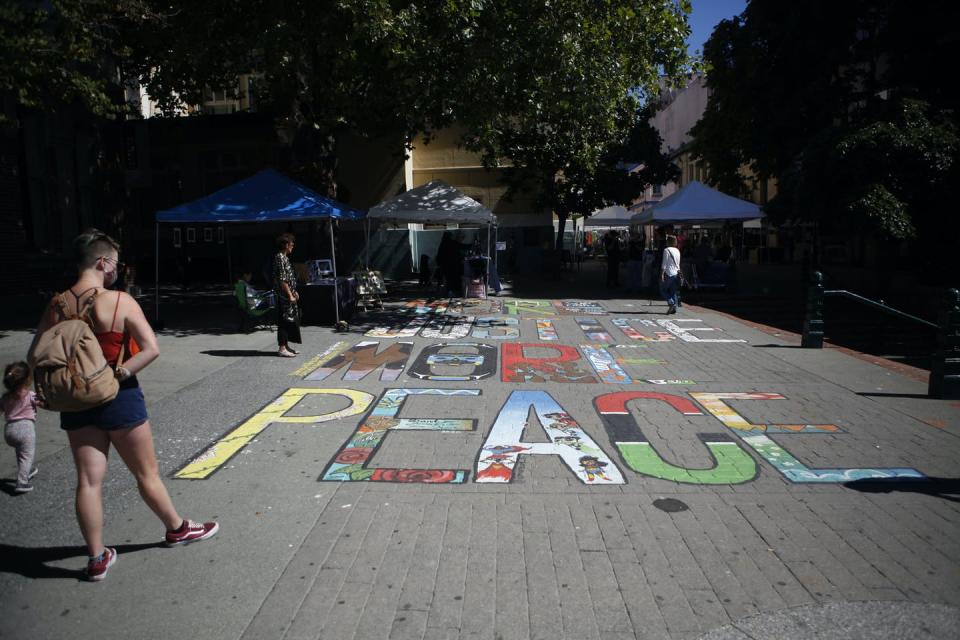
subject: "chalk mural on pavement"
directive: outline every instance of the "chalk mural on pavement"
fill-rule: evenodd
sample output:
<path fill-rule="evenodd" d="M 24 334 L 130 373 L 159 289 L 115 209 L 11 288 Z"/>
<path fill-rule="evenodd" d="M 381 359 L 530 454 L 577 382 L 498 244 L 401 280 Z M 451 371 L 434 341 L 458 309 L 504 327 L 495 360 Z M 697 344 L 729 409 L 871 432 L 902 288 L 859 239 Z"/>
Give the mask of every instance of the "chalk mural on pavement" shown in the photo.
<path fill-rule="evenodd" d="M 655 449 L 644 434 L 636 420 L 628 411 L 627 404 L 636 400 L 652 400 L 665 403 L 683 415 L 698 416 L 704 415 L 694 404 L 685 398 L 665 393 L 624 391 L 606 394 L 594 399 L 594 405 L 600 416 L 608 436 L 618 451 L 625 465 L 636 473 L 675 482 L 695 484 L 736 484 L 746 482 L 757 476 L 756 462 L 729 435 L 714 433 L 697 433 L 698 438 L 705 444 L 715 463 L 710 468 L 692 469 L 667 462 Z"/>
<path fill-rule="evenodd" d="M 595 383 L 599 381 L 580 364 L 581 358 L 576 348 L 566 345 L 539 343 L 504 343 L 502 347 L 501 379 L 505 382 L 550 382 L 573 383 Z M 524 352 L 525 348 L 548 350 L 560 354 L 556 356 L 535 357 L 527 356 Z"/>
<path fill-rule="evenodd" d="M 333 356 L 304 378 L 313 381 L 323 381 L 341 367 L 347 367 L 342 380 L 349 381 L 360 381 L 377 368 L 384 367 L 379 378 L 383 381 L 394 381 L 399 377 L 412 351 L 413 342 L 398 342 L 390 344 L 378 354 L 379 341 L 361 341 L 343 353 Z"/>
<path fill-rule="evenodd" d="M 839 483 L 865 479 L 898 478 L 925 478 L 924 474 L 913 468 L 839 468 L 811 469 L 797 459 L 765 434 L 837 433 L 841 430 L 835 425 L 765 425 L 751 424 L 723 401 L 728 400 L 785 400 L 785 396 L 775 393 L 752 392 L 744 393 L 731 392 L 719 393 L 690 392 L 691 396 L 746 443 L 790 481 L 797 483 Z"/>
<path fill-rule="evenodd" d="M 486 440 L 482 446 L 477 459 L 475 481 L 479 483 L 510 483 L 521 455 L 557 455 L 584 484 L 624 484 L 625 480 L 617 466 L 568 413 L 546 391 L 513 391 L 499 413 Z M 549 439 L 549 443 L 523 441 L 531 406 Z"/>
<path fill-rule="evenodd" d="M 502 316 L 485 316 L 477 318 L 472 332 L 470 337 L 481 339 L 516 339 L 520 338 L 519 321 L 517 318 Z"/>
<path fill-rule="evenodd" d="M 629 384 L 633 382 L 631 378 L 617 362 L 613 356 L 601 345 L 589 345 L 581 344 L 580 348 L 593 368 L 604 383 L 611 384 Z"/>
<path fill-rule="evenodd" d="M 433 316 L 421 330 L 419 335 L 424 338 L 450 340 L 468 337 L 474 321 L 474 316 L 467 316 Z"/>
<path fill-rule="evenodd" d="M 614 339 L 604 328 L 597 318 L 581 317 L 577 317 L 576 322 L 585 335 L 588 340 L 595 343 L 613 343 Z"/>
<path fill-rule="evenodd" d="M 426 346 L 408 370 L 408 376 L 422 380 L 441 381 L 476 381 L 496 375 L 498 347 L 481 343 L 441 343 Z M 457 367 L 456 373 L 435 373 L 433 366 Z"/>
<path fill-rule="evenodd" d="M 682 327 L 677 323 L 702 323 L 701 319 L 686 319 L 678 318 L 676 319 L 660 319 L 656 322 L 675 336 L 686 342 L 713 343 L 743 343 L 747 340 L 739 339 L 702 338 L 694 334 L 694 332 L 704 332 L 721 331 L 723 330 L 702 326 L 693 327 L 687 326 Z"/>
<path fill-rule="evenodd" d="M 539 341 L 558 341 L 558 335 L 552 319 L 535 319 Z"/>
<path fill-rule="evenodd" d="M 599 303 L 595 301 L 555 300 L 553 305 L 561 315 L 574 315 L 578 314 L 587 315 L 606 315 L 607 313 L 603 306 Z"/>
<path fill-rule="evenodd" d="M 293 388 L 287 390 L 261 410 L 224 435 L 174 474 L 175 479 L 206 479 L 241 450 L 272 423 L 285 423 L 311 425 L 359 415 L 367 410 L 374 398 L 371 394 L 357 390 L 345 389 Z M 345 397 L 350 401 L 350 405 L 343 409 L 319 415 L 305 416 L 290 416 L 286 414 L 304 398 L 311 395 L 328 395 Z"/>
<path fill-rule="evenodd" d="M 441 484 L 456 484 L 466 482 L 469 470 L 450 469 L 366 468 L 390 430 L 412 430 L 445 432 L 472 431 L 476 426 L 476 419 L 414 419 L 397 417 L 407 397 L 414 395 L 442 396 L 449 397 L 482 395 L 479 390 L 469 389 L 387 389 L 383 394 L 367 418 L 361 422 L 357 430 L 340 450 L 321 475 L 319 480 L 344 482 L 357 481 Z"/>

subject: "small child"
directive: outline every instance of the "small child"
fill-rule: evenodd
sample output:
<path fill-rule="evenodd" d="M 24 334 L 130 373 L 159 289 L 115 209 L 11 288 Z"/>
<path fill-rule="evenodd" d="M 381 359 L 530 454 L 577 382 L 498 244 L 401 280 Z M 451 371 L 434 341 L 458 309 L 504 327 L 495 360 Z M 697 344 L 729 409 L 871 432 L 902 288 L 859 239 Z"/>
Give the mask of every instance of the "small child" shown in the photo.
<path fill-rule="evenodd" d="M 2 397 L 2 405 L 6 422 L 4 433 L 6 443 L 15 448 L 18 466 L 17 482 L 14 491 L 19 494 L 33 491 L 33 486 L 30 481 L 37 474 L 37 468 L 33 466 L 35 455 L 35 424 L 37 404 L 36 393 L 31 389 L 32 379 L 30 368 L 26 362 L 20 361 L 8 365 L 5 369 L 3 383 L 7 390 Z"/>

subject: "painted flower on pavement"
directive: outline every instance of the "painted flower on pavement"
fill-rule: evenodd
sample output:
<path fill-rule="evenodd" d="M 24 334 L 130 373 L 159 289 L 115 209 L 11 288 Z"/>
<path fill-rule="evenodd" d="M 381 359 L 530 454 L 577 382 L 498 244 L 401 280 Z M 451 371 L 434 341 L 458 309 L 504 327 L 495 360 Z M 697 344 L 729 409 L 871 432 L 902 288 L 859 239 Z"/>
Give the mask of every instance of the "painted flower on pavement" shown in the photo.
<path fill-rule="evenodd" d="M 342 450 L 335 459 L 335 462 L 345 464 L 360 464 L 367 461 L 373 451 L 373 448 L 367 447 L 353 447 Z"/>
<path fill-rule="evenodd" d="M 454 482 L 457 477 L 457 472 L 451 470 L 429 469 L 376 469 L 371 479 L 374 481 L 393 482 L 412 483 L 447 483 Z"/>

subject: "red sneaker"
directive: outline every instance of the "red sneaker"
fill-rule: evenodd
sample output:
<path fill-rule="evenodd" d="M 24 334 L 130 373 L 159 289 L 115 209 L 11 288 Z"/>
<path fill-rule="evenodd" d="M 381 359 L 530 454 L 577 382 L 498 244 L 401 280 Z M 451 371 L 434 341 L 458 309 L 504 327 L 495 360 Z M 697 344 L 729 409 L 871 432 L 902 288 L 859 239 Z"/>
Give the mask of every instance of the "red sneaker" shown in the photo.
<path fill-rule="evenodd" d="M 217 522 L 212 522 L 200 523 L 186 520 L 179 530 L 167 530 L 165 538 L 165 544 L 169 547 L 186 544 L 210 538 L 218 532 L 219 526 Z"/>
<path fill-rule="evenodd" d="M 106 548 L 101 560 L 89 560 L 85 574 L 88 581 L 100 581 L 104 579 L 110 567 L 115 564 L 117 557 L 117 553 L 115 549 L 110 548 Z"/>

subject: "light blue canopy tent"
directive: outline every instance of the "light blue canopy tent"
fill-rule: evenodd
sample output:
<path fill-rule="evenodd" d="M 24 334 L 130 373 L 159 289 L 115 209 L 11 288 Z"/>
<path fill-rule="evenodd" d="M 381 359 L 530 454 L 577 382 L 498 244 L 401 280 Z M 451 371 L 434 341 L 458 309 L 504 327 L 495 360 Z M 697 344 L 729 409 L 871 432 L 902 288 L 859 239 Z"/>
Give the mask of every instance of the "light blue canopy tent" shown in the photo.
<path fill-rule="evenodd" d="M 336 267 L 332 219 L 357 220 L 365 217 L 365 213 L 323 196 L 271 169 L 266 169 L 252 176 L 202 198 L 156 213 L 155 314 L 159 319 L 159 223 L 227 224 L 236 223 L 278 222 L 325 219 L 331 220 L 330 230 L 331 254 L 333 261 L 333 274 L 336 279 Z M 336 285 L 334 285 L 334 298 L 336 319 L 339 324 L 339 304 Z M 227 241 L 228 261 L 230 260 L 229 245 Z"/>
<path fill-rule="evenodd" d="M 765 216 L 759 206 L 751 202 L 739 199 L 711 188 L 698 181 L 691 181 L 676 192 L 650 207 L 630 217 L 633 224 L 703 224 L 712 222 L 753 220 Z"/>

